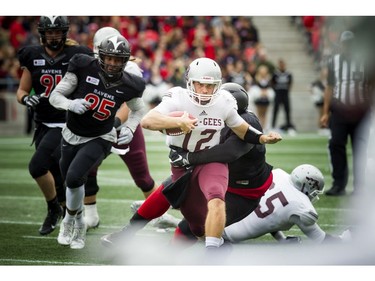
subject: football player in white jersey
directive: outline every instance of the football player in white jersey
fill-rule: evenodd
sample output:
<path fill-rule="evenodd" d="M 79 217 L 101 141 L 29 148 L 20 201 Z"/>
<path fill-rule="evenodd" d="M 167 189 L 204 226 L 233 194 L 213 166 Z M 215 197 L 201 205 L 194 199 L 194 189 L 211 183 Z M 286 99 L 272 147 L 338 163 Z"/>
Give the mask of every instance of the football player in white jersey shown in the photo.
<path fill-rule="evenodd" d="M 143 128 L 153 130 L 162 130 L 174 128 L 179 128 L 184 134 L 175 136 L 167 136 L 166 142 L 168 146 L 179 147 L 191 152 L 202 150 L 220 144 L 220 131 L 227 125 L 242 139 L 251 143 L 276 143 L 281 140 L 281 135 L 271 132 L 267 136 L 250 126 L 238 113 L 236 99 L 228 92 L 220 89 L 222 81 L 221 69 L 214 60 L 207 58 L 198 58 L 191 63 L 186 72 L 187 88 L 177 87 L 172 87 L 163 98 L 160 104 L 151 110 L 143 117 L 141 124 Z M 192 169 L 171 166 L 172 179 L 174 183 L 185 175 L 189 175 L 189 187 L 179 207 L 181 212 L 188 223 L 193 234 L 198 237 L 205 237 L 206 248 L 219 248 L 223 243 L 222 234 L 224 229 L 226 217 L 225 212 L 225 195 L 228 185 L 228 167 L 226 163 L 213 162 L 196 166 Z M 170 112 L 183 111 L 183 115 L 179 117 L 169 116 Z"/>
<path fill-rule="evenodd" d="M 305 235 L 313 241 L 318 243 L 340 239 L 329 234 L 322 230 L 317 223 L 318 215 L 312 203 L 319 199 L 319 195 L 323 193 L 324 185 L 324 178 L 320 170 L 312 165 L 306 164 L 297 166 L 290 174 L 281 169 L 274 169 L 272 173 L 274 185 L 267 190 L 265 194 L 261 199 L 257 208 L 244 219 L 225 228 L 223 236 L 225 240 L 232 242 L 239 242 L 244 240 L 257 238 L 269 233 L 278 241 L 284 242 L 291 238 L 291 241 L 300 241 L 299 237 L 289 237 L 284 235 L 283 231 L 288 230 L 296 224 Z"/>
<path fill-rule="evenodd" d="M 114 144 L 115 147 L 121 149 L 125 149 L 129 148 L 129 152 L 124 155 L 119 155 L 120 157 L 127 166 L 132 177 L 137 186 L 142 190 L 145 198 L 146 198 L 158 187 L 150 174 L 147 161 L 146 152 L 145 141 L 142 129 L 139 125 L 134 132 L 133 140 L 128 145 Z M 99 190 L 99 187 L 96 182 L 97 167 L 90 173 L 95 176 L 90 177 L 85 187 L 86 191 L 86 196 L 84 201 L 85 207 L 85 218 L 88 229 L 98 227 L 99 223 L 99 215 L 97 210 L 96 195 Z M 98 56 L 98 47 L 103 39 L 115 35 L 120 35 L 120 32 L 115 28 L 107 26 L 99 29 L 96 32 L 93 39 L 93 50 L 95 55 Z M 178 220 L 171 215 L 167 213 L 153 222 L 153 225 L 160 228 L 173 227 L 177 226 Z M 123 123 L 127 120 L 129 113 L 129 109 L 125 102 L 120 108 L 116 114 L 114 127 L 118 128 Z M 126 65 L 124 71 L 140 77 L 143 77 L 142 69 L 137 65 L 135 57 L 130 56 L 129 60 Z"/>

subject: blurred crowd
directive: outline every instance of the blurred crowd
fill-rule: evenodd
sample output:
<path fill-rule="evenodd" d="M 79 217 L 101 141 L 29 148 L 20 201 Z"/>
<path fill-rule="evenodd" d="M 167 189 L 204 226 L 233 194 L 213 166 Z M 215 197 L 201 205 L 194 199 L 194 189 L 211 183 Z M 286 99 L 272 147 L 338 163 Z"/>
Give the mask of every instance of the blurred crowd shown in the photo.
<path fill-rule="evenodd" d="M 80 44 L 92 47 L 93 36 L 98 29 L 104 26 L 111 26 L 119 30 L 128 40 L 132 47 L 132 55 L 137 58 L 147 84 L 144 96 L 150 104 L 157 103 L 163 90 L 173 85 L 185 86 L 184 75 L 184 70 L 194 58 L 205 56 L 213 59 L 219 63 L 223 71 L 224 82 L 235 82 L 241 84 L 245 89 L 249 90 L 254 81 L 260 65 L 265 65 L 271 76 L 274 70 L 274 64 L 268 60 L 266 47 L 262 44 L 258 28 L 253 24 L 252 17 L 222 16 L 71 16 L 69 36 Z M 39 44 L 39 35 L 37 29 L 39 17 L 31 16 L 0 16 L 0 90 L 12 91 L 16 89 L 20 72 L 16 53 L 21 47 L 32 44 Z M 315 59 L 318 69 L 322 61 L 335 50 L 335 45 L 340 32 L 340 22 L 331 19 L 336 17 L 311 16 L 291 17 L 291 21 L 298 26 L 305 35 L 308 50 Z"/>
<path fill-rule="evenodd" d="M 139 64 L 142 69 L 146 82 L 152 87 L 162 87 L 167 83 L 175 85 L 185 85 L 184 78 L 184 70 L 193 59 L 203 56 L 217 60 L 223 67 L 225 80 L 239 82 L 248 88 L 254 69 L 254 62 L 257 61 L 258 45 L 259 41 L 257 28 L 253 25 L 251 17 L 231 17 L 227 16 L 217 17 L 190 16 L 178 17 L 152 16 L 148 17 L 142 16 L 75 16 L 70 18 L 70 26 L 69 37 L 75 40 L 80 44 L 92 47 L 93 36 L 100 27 L 111 26 L 119 30 L 128 40 L 132 47 L 132 55 L 138 58 Z M 39 44 L 39 35 L 37 31 L 38 17 L 21 16 L 17 17 L 0 17 L 0 69 L 1 89 L 13 90 L 15 86 L 7 81 L 19 79 L 19 67 L 16 57 L 16 53 L 21 47 L 32 44 Z"/>

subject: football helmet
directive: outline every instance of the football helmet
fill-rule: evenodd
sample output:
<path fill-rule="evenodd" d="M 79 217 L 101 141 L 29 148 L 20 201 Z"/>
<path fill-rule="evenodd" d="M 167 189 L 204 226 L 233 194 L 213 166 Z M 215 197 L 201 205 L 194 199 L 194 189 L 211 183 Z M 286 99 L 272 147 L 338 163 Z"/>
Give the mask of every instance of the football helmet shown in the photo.
<path fill-rule="evenodd" d="M 185 76 L 187 85 L 187 89 L 192 102 L 198 105 L 203 106 L 209 106 L 213 103 L 217 96 L 222 82 L 222 75 L 221 70 L 218 64 L 214 60 L 207 58 L 199 58 L 192 61 L 187 69 Z M 215 84 L 213 94 L 200 94 L 196 93 L 193 81 L 194 82 L 198 82 L 204 84 Z"/>
<path fill-rule="evenodd" d="M 221 89 L 225 90 L 229 92 L 233 95 L 237 102 L 238 109 L 238 113 L 241 114 L 247 111 L 249 100 L 248 95 L 245 89 L 240 85 L 236 83 L 226 83 L 221 86 Z"/>
<path fill-rule="evenodd" d="M 54 51 L 58 50 L 64 45 L 66 41 L 70 23 L 69 22 L 68 17 L 64 16 L 41 16 L 37 27 L 39 33 L 41 37 L 41 42 L 48 48 Z M 47 34 L 45 34 L 47 30 L 61 30 L 63 34 L 62 33 L 62 37 L 59 41 L 58 39 L 47 42 L 46 35 Z"/>
<path fill-rule="evenodd" d="M 312 165 L 306 164 L 297 166 L 290 175 L 291 181 L 294 187 L 309 197 L 310 201 L 313 202 L 319 200 L 318 195 L 322 194 L 324 189 L 325 184 L 323 175 L 319 169 Z"/>
<path fill-rule="evenodd" d="M 131 50 L 128 42 L 123 36 L 119 35 L 115 35 L 106 38 L 102 41 L 98 47 L 99 57 L 99 63 L 104 73 L 110 78 L 119 78 L 124 70 L 125 67 L 130 57 Z M 115 57 L 122 58 L 122 62 L 121 65 L 115 67 L 112 65 L 106 65 L 104 57 L 109 56 Z"/>
<path fill-rule="evenodd" d="M 93 41 L 93 50 L 96 56 L 98 56 L 99 52 L 98 53 L 98 48 L 101 42 L 105 39 L 111 36 L 120 35 L 121 35 L 119 31 L 116 29 L 112 27 L 106 26 L 108 27 L 103 27 L 97 30 L 94 36 Z"/>

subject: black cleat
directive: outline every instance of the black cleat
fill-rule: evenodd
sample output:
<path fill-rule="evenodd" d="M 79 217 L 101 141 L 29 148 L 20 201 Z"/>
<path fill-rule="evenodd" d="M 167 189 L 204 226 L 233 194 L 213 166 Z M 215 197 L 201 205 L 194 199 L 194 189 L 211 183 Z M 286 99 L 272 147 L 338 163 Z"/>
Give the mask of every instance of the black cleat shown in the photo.
<path fill-rule="evenodd" d="M 346 193 L 345 189 L 342 188 L 337 186 L 333 186 L 331 189 L 326 192 L 325 191 L 325 195 L 330 196 L 342 196 L 346 195 Z"/>
<path fill-rule="evenodd" d="M 49 234 L 54 231 L 59 221 L 62 218 L 63 214 L 63 210 L 61 206 L 57 212 L 50 209 L 49 209 L 46 217 L 42 225 L 39 229 L 39 233 L 42 235 L 46 235 Z"/>

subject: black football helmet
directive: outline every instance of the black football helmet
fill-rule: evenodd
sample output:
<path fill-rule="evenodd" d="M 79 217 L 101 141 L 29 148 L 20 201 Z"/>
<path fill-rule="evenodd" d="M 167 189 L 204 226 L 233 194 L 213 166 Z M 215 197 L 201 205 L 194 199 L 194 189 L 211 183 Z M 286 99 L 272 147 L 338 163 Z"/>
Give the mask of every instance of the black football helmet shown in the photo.
<path fill-rule="evenodd" d="M 242 86 L 236 83 L 224 83 L 221 87 L 221 89 L 223 89 L 229 92 L 233 95 L 237 102 L 238 109 L 238 113 L 241 114 L 247 111 L 249 101 L 247 92 L 246 91 Z"/>
<path fill-rule="evenodd" d="M 48 48 L 55 51 L 60 49 L 65 43 L 67 38 L 67 34 L 69 29 L 69 23 L 70 25 L 68 18 L 65 16 L 41 16 L 38 25 L 38 31 L 40 34 L 42 43 Z M 61 30 L 63 33 L 62 38 L 59 40 L 54 40 L 50 42 L 47 42 L 45 34 L 47 30 Z"/>
<path fill-rule="evenodd" d="M 110 78 L 116 78 L 120 77 L 130 57 L 131 51 L 129 42 L 121 35 L 114 35 L 106 38 L 102 40 L 102 41 L 98 47 L 99 59 L 99 63 L 104 73 Z M 104 58 L 105 56 L 110 56 L 122 58 L 122 64 L 116 68 L 112 65 L 106 65 Z"/>

